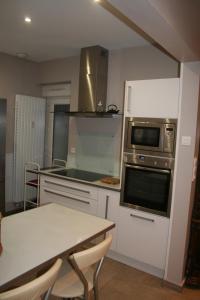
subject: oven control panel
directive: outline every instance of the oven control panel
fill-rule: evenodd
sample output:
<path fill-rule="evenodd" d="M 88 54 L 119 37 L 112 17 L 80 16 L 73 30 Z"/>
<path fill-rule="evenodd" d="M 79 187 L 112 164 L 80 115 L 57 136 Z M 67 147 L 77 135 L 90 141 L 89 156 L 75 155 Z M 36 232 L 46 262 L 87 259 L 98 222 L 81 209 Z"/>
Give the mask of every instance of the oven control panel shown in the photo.
<path fill-rule="evenodd" d="M 124 163 L 139 165 L 147 166 L 152 167 L 166 169 L 173 169 L 174 167 L 174 159 L 172 158 L 159 157 L 143 155 L 144 154 L 131 154 L 125 153 L 124 156 Z"/>

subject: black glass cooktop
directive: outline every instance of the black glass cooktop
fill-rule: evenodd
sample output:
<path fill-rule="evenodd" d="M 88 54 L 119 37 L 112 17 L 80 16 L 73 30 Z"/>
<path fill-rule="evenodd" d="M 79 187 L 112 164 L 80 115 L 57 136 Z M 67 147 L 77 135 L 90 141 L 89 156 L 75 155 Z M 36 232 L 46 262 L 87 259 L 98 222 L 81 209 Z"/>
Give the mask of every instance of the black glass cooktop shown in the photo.
<path fill-rule="evenodd" d="M 103 177 L 107 177 L 108 175 L 92 172 L 82 170 L 74 169 L 66 169 L 62 170 L 53 171 L 50 173 L 66 177 L 68 177 L 91 182 L 99 180 L 103 178 Z"/>

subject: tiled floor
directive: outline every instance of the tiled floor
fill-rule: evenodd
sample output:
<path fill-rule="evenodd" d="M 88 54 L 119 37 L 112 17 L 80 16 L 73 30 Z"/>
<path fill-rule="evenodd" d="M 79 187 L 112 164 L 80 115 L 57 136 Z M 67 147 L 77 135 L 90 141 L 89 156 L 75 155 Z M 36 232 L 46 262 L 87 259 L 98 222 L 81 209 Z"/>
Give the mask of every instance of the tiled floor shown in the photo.
<path fill-rule="evenodd" d="M 193 290 L 185 288 L 182 293 L 177 292 L 168 288 L 162 287 L 162 281 L 155 277 L 115 261 L 107 258 L 102 268 L 99 280 L 100 300 L 200 300 L 200 290 Z M 56 299 L 52 297 L 51 300 Z"/>

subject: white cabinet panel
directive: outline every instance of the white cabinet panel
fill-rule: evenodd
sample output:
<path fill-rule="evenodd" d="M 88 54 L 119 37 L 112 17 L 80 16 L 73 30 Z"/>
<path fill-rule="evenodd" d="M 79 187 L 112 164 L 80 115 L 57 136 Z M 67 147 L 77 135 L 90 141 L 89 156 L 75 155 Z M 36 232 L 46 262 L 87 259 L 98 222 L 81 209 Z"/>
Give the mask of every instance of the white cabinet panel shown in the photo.
<path fill-rule="evenodd" d="M 102 217 L 112 221 L 115 223 L 115 228 L 111 231 L 113 238 L 112 244 L 110 249 L 116 251 L 117 247 L 117 236 L 118 224 L 117 226 L 118 220 L 119 207 L 120 197 L 120 192 L 111 191 L 111 190 L 102 189 L 98 189 L 98 213 L 97 213 L 99 217 Z"/>
<path fill-rule="evenodd" d="M 124 112 L 125 116 L 141 117 L 162 118 L 178 118 L 179 100 L 179 78 L 168 78 L 166 79 L 138 80 L 139 81 L 127 81 L 125 91 L 125 99 Z"/>
<path fill-rule="evenodd" d="M 50 176 L 41 175 L 40 182 L 41 187 L 40 188 L 40 203 L 43 204 L 51 202 L 63 205 L 70 208 L 75 209 L 91 214 L 96 215 L 97 213 L 97 188 L 87 185 L 69 181 L 64 179 L 61 179 Z"/>
<path fill-rule="evenodd" d="M 124 255 L 135 259 L 139 261 L 164 270 L 166 257 L 167 245 L 169 223 L 169 219 L 164 217 L 157 216 L 152 214 L 146 213 L 123 207 L 120 207 L 119 210 L 118 233 L 118 252 Z"/>
<path fill-rule="evenodd" d="M 93 199 L 90 199 L 78 196 L 68 193 L 54 189 L 53 189 L 46 187 L 41 187 L 40 194 L 40 200 L 41 204 L 50 203 L 50 202 L 60 204 L 70 208 L 84 212 L 89 214 L 96 215 L 97 213 L 97 201 Z"/>
<path fill-rule="evenodd" d="M 51 189 L 59 189 L 59 190 L 67 193 L 71 193 L 75 195 L 92 199 L 97 199 L 97 188 L 85 184 L 77 183 L 79 182 L 74 182 L 67 180 L 50 176 L 46 176 L 42 175 L 40 180 L 41 184 L 41 186 L 45 186 Z"/>

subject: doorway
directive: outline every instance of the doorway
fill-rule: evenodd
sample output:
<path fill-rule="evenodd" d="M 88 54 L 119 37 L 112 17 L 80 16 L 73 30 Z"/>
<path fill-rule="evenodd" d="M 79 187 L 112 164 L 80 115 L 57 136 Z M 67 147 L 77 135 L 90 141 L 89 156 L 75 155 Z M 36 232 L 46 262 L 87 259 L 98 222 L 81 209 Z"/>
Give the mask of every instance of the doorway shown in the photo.
<path fill-rule="evenodd" d="M 54 116 L 53 133 L 53 137 L 52 156 L 52 160 L 58 159 L 67 161 L 68 147 L 68 140 L 69 122 L 69 118 L 66 114 L 67 111 L 69 111 L 70 105 L 68 104 L 55 104 L 54 107 Z"/>

